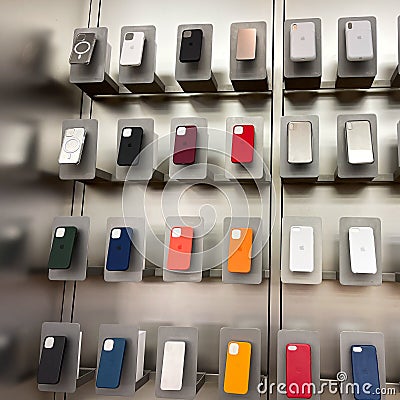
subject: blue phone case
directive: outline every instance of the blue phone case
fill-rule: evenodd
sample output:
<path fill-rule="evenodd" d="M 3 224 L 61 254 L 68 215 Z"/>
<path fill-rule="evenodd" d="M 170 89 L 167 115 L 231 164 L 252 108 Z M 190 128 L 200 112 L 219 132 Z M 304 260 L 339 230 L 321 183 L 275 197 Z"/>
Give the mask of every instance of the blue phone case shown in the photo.
<path fill-rule="evenodd" d="M 108 251 L 107 258 L 106 269 L 110 271 L 124 271 L 128 270 L 130 261 L 131 251 L 131 247 L 132 243 L 131 238 L 133 235 L 133 229 L 129 227 L 125 227 L 121 228 L 113 228 L 110 234 L 110 238 Z M 112 238 L 112 233 L 114 229 L 121 229 L 121 234 L 119 238 Z"/>
<path fill-rule="evenodd" d="M 103 345 L 97 374 L 96 383 L 96 387 L 99 388 L 115 389 L 119 387 L 120 383 L 122 369 L 126 344 L 126 339 L 122 338 L 107 338 L 103 343 Z M 112 350 L 105 350 L 104 345 L 107 340 L 111 340 L 114 342 Z"/>
<path fill-rule="evenodd" d="M 377 355 L 375 346 L 371 345 L 353 345 L 351 348 L 351 355 L 353 382 L 358 385 L 354 387 L 354 396 L 356 400 L 380 400 L 381 397 L 380 392 L 376 393 L 380 386 Z M 355 351 L 355 349 L 361 349 L 361 351 Z M 363 386 L 368 384 L 371 386 Z"/>

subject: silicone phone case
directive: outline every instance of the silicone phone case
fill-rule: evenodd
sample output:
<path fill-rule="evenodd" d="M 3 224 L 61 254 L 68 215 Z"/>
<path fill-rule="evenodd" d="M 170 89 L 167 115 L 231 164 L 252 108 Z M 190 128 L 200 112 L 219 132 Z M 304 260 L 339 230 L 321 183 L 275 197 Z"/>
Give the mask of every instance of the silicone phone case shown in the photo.
<path fill-rule="evenodd" d="M 351 357 L 353 381 L 359 389 L 354 391 L 354 396 L 356 400 L 380 400 L 380 394 L 376 394 L 380 386 L 377 355 L 375 346 L 371 345 L 353 345 L 351 348 Z"/>
<path fill-rule="evenodd" d="M 54 385 L 59 383 L 61 375 L 62 367 L 64 356 L 65 349 L 67 340 L 65 336 L 49 336 L 44 339 L 37 376 L 37 384 L 43 384 Z"/>
<path fill-rule="evenodd" d="M 119 387 L 120 383 L 122 369 L 126 344 L 126 339 L 122 338 L 109 338 L 104 340 L 103 346 L 100 358 L 99 367 L 97 372 L 96 385 L 97 388 L 102 388 L 115 389 Z"/>
<path fill-rule="evenodd" d="M 229 272 L 238 273 L 249 273 L 251 269 L 252 237 L 253 233 L 251 228 L 233 228 L 230 232 L 230 239 L 228 261 L 228 265 L 227 267 Z"/>
<path fill-rule="evenodd" d="M 236 125 L 233 129 L 232 141 L 231 158 L 231 163 L 250 163 L 253 161 L 254 145 L 254 135 L 255 131 L 253 125 Z"/>
<path fill-rule="evenodd" d="M 301 344 L 296 343 L 292 344 L 287 344 L 286 349 L 286 394 L 288 398 L 300 398 L 309 399 L 312 395 L 310 383 L 312 383 L 311 354 L 311 346 L 308 344 Z"/>
<path fill-rule="evenodd" d="M 193 227 L 173 227 L 171 230 L 168 256 L 167 265 L 167 270 L 188 270 L 190 266 L 192 248 L 193 234 Z"/>
<path fill-rule="evenodd" d="M 120 166 L 126 166 L 137 165 L 139 162 L 139 155 L 141 151 L 143 135 L 143 128 L 139 127 L 125 127 L 121 133 L 121 137 L 118 155 L 117 164 Z"/>
<path fill-rule="evenodd" d="M 195 162 L 196 153 L 197 131 L 197 126 L 186 126 L 184 127 L 178 127 L 175 134 L 175 138 L 173 160 L 174 164 L 179 165 L 189 165 Z"/>
<path fill-rule="evenodd" d="M 203 37 L 203 31 L 200 29 L 189 29 L 182 32 L 181 44 L 179 60 L 183 63 L 188 62 L 196 62 L 200 61 Z"/>
<path fill-rule="evenodd" d="M 227 393 L 241 395 L 247 394 L 249 387 L 249 380 L 251 356 L 251 344 L 247 342 L 235 342 L 231 341 L 228 344 L 224 382 L 224 391 Z"/>
<path fill-rule="evenodd" d="M 164 350 L 163 355 L 161 375 L 160 384 L 160 389 L 166 391 L 178 391 L 182 389 L 183 381 L 184 370 L 184 366 L 186 347 L 186 343 L 181 341 L 166 341 L 164 345 Z"/>
<path fill-rule="evenodd" d="M 57 227 L 54 234 L 53 240 L 48 263 L 48 269 L 66 269 L 70 268 L 74 245 L 75 243 L 78 231 L 75 226 L 66 226 L 64 227 Z"/>
<path fill-rule="evenodd" d="M 133 229 L 129 227 L 116 228 L 111 229 L 107 258 L 106 269 L 110 271 L 124 271 L 128 270 L 130 261 L 132 243 L 131 239 L 133 236 Z"/>

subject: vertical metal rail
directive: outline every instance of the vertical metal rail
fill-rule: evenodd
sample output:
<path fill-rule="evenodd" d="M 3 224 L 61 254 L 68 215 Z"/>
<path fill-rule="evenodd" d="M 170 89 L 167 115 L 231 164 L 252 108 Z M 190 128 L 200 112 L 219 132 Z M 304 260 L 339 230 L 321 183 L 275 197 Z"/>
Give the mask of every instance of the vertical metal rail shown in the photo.
<path fill-rule="evenodd" d="M 271 170 L 272 180 L 275 190 L 275 222 L 271 232 L 271 271 L 269 283 L 268 348 L 268 383 L 276 382 L 277 377 L 276 373 L 277 369 L 277 334 L 282 325 L 282 288 L 280 278 L 281 238 L 281 224 L 283 209 L 283 189 L 280 178 L 280 121 L 283 111 L 283 27 L 285 8 L 285 0 L 274 0 L 273 23 L 273 56 L 272 60 L 273 80 L 272 109 L 272 141 L 271 145 L 272 151 L 272 166 Z M 269 394 L 268 398 L 276 399 L 276 392 Z"/>

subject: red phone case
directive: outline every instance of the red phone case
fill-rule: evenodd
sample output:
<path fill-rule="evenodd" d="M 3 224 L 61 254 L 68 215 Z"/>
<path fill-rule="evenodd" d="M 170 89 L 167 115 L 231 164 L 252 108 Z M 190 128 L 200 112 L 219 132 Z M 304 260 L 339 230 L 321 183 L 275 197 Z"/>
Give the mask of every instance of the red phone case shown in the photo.
<path fill-rule="evenodd" d="M 175 136 L 173 159 L 174 164 L 181 165 L 189 165 L 195 162 L 196 151 L 197 133 L 197 126 L 186 126 L 186 131 L 184 135 L 178 135 L 178 129 L 183 127 L 178 127 Z"/>
<path fill-rule="evenodd" d="M 253 161 L 254 145 L 254 125 L 235 125 L 233 128 L 232 138 L 231 161 L 233 163 L 239 163 L 243 164 L 246 163 L 250 163 Z M 236 129 L 240 129 L 241 127 L 244 131 L 240 134 L 235 133 Z"/>
<path fill-rule="evenodd" d="M 168 256 L 167 265 L 167 270 L 188 270 L 190 267 L 191 255 L 192 251 L 193 231 L 193 227 L 173 227 L 170 232 L 170 239 Z M 173 232 L 175 228 L 181 229 L 181 237 L 173 237 Z"/>
<path fill-rule="evenodd" d="M 311 385 L 312 381 L 311 364 L 311 348 L 309 344 L 289 343 L 286 347 L 286 394 L 288 398 L 297 398 L 310 399 L 312 395 L 312 390 Z"/>

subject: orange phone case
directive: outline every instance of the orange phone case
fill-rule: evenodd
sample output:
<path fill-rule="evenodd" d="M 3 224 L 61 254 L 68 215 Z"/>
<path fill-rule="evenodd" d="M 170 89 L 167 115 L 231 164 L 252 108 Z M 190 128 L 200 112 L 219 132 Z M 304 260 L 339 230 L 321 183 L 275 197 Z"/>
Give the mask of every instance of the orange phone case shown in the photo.
<path fill-rule="evenodd" d="M 167 270 L 188 270 L 190 266 L 192 248 L 193 234 L 193 227 L 182 226 L 180 227 L 173 227 L 170 232 L 170 239 L 168 256 L 167 265 Z M 181 232 L 179 237 L 174 236 L 174 230 L 180 228 Z"/>
<path fill-rule="evenodd" d="M 251 228 L 232 228 L 230 232 L 230 239 L 228 261 L 228 271 L 234 273 L 249 273 L 251 269 L 251 260 L 253 233 Z M 233 238 L 232 235 L 234 231 L 240 231 L 240 238 Z"/>
<path fill-rule="evenodd" d="M 224 385 L 224 392 L 226 393 L 242 395 L 247 394 L 249 387 L 250 362 L 251 358 L 251 344 L 248 342 L 238 342 L 232 341 L 228 343 L 225 372 Z M 238 354 L 231 354 L 230 347 L 232 345 L 238 345 Z"/>

